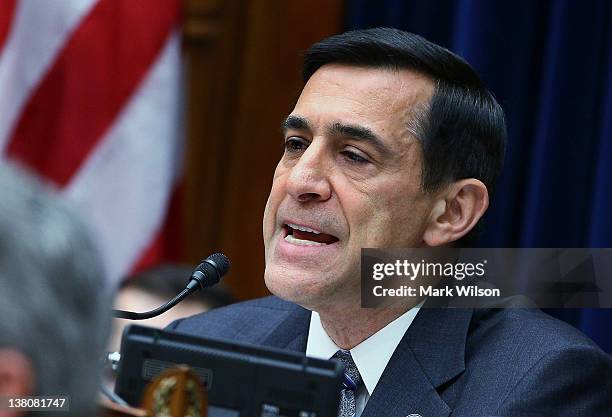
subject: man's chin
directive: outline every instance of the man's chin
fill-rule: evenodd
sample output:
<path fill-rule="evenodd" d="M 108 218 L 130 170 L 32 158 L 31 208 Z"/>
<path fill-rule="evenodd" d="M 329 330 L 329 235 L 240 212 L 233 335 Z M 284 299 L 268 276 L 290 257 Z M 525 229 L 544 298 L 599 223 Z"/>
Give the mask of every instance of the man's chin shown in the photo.
<path fill-rule="evenodd" d="M 266 285 L 270 292 L 283 300 L 295 303 L 307 309 L 318 311 L 319 307 L 332 304 L 345 304 L 349 298 L 354 301 L 355 297 L 360 301 L 360 284 L 351 283 L 350 287 L 346 286 L 347 282 L 340 277 L 329 272 L 313 271 L 306 272 L 297 268 L 275 267 L 266 266 L 264 276 Z"/>
<path fill-rule="evenodd" d="M 324 275 L 310 273 L 306 274 L 302 271 L 294 271 L 283 267 L 280 271 L 276 268 L 271 268 L 267 267 L 264 275 L 265 283 L 269 291 L 276 296 L 286 301 L 293 302 L 306 308 L 316 304 L 316 300 L 327 297 L 334 291 L 330 286 L 330 282 L 323 282 Z"/>

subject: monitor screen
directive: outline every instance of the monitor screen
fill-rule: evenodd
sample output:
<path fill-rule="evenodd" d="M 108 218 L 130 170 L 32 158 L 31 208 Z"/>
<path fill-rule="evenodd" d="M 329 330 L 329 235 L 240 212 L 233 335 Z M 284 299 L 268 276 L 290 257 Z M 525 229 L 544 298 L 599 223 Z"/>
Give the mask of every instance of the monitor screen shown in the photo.
<path fill-rule="evenodd" d="M 121 346 L 121 359 L 119 364 L 115 392 L 132 406 L 139 406 L 146 385 L 158 374 L 177 365 L 186 364 L 199 376 L 208 394 L 209 417 L 337 417 L 342 378 L 342 366 L 339 362 L 310 358 L 298 353 L 234 342 L 229 340 L 205 338 L 132 324 L 124 330 Z"/>

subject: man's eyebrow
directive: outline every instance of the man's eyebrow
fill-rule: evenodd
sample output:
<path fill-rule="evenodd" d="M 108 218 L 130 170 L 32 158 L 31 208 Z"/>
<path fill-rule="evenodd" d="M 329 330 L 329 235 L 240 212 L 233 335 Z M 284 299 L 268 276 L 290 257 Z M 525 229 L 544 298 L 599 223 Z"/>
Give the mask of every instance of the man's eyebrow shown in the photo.
<path fill-rule="evenodd" d="M 391 150 L 387 147 L 379 136 L 370 129 L 363 126 L 339 122 L 335 122 L 326 129 L 329 136 L 339 136 L 369 143 L 372 146 L 378 151 L 381 156 L 388 157 L 392 154 Z M 281 128 L 284 134 L 289 130 L 299 130 L 312 132 L 312 127 L 307 118 L 295 115 L 289 115 L 281 124 Z"/>
<path fill-rule="evenodd" d="M 383 157 L 387 157 L 391 155 L 391 150 L 387 147 L 379 136 L 370 129 L 366 127 L 357 125 L 347 124 L 339 122 L 334 122 L 328 129 L 328 134 L 331 136 L 340 136 L 345 137 L 359 141 L 367 142 L 377 150 Z"/>
<path fill-rule="evenodd" d="M 286 133 L 287 131 L 292 129 L 297 130 L 301 130 L 312 131 L 311 126 L 308 120 L 302 117 L 293 115 L 289 115 L 281 124 L 281 129 L 283 133 Z"/>

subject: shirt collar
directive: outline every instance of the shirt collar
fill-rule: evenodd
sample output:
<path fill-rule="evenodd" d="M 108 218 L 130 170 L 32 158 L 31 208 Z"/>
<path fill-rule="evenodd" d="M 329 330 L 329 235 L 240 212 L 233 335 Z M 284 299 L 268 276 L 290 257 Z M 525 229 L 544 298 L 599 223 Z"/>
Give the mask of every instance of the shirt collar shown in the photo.
<path fill-rule="evenodd" d="M 421 302 L 362 342 L 349 351 L 359 371 L 367 391 L 371 395 L 377 384 L 392 355 L 424 302 Z M 323 359 L 329 359 L 340 349 L 327 334 L 322 325 L 319 314 L 313 311 L 311 317 L 307 343 L 306 355 L 312 357 Z"/>

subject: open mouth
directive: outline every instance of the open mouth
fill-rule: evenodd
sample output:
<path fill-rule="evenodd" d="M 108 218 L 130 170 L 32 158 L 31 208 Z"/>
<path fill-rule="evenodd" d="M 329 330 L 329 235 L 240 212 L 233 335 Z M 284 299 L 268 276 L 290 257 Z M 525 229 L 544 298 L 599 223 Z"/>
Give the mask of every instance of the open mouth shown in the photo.
<path fill-rule="evenodd" d="M 283 226 L 286 233 L 285 241 L 292 244 L 306 246 L 323 246 L 332 244 L 338 241 L 339 239 L 332 235 L 323 233 L 320 231 L 303 226 L 288 223 Z"/>

